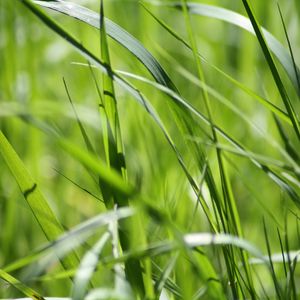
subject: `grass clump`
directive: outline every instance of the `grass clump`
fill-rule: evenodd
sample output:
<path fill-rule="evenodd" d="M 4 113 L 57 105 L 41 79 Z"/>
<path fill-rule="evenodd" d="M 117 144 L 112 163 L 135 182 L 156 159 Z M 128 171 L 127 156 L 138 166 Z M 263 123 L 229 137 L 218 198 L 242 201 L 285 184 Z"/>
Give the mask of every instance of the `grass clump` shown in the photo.
<path fill-rule="evenodd" d="M 299 271 L 297 267 L 300 241 L 299 228 L 300 187 L 299 146 L 299 71 L 296 50 L 299 42 L 290 28 L 300 20 L 296 10 L 283 3 L 276 6 L 270 2 L 263 9 L 245 0 L 227 7 L 185 1 L 174 2 L 168 1 L 85 1 L 90 8 L 68 1 L 48 1 L 14 0 L 1 2 L 1 78 L 0 147 L 2 176 L 0 180 L 1 251 L 0 256 L 0 297 L 6 298 L 118 299 L 299 299 Z"/>

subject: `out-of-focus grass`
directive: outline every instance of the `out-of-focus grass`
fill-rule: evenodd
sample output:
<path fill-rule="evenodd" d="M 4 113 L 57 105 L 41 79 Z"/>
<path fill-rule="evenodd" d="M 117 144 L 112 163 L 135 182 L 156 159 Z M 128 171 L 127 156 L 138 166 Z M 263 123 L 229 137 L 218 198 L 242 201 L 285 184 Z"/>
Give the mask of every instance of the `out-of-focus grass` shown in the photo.
<path fill-rule="evenodd" d="M 3 0 L 0 4 L 0 127 L 41 189 L 60 222 L 68 229 L 106 210 L 96 176 L 91 177 L 90 172 L 61 148 L 53 136 L 37 128 L 47 126 L 83 149 L 85 145 L 62 81 L 65 78 L 74 105 L 97 154 L 105 161 L 100 117 L 97 113 L 99 99 L 90 69 L 86 65 L 86 60 L 29 12 L 21 2 Z M 140 106 L 120 87 L 115 85 L 129 183 L 136 187 L 136 195 L 129 199 L 132 205 L 150 202 L 158 211 L 144 204 L 142 215 L 134 216 L 130 233 L 133 246 L 123 250 L 133 250 L 169 239 L 180 240 L 181 234 L 192 232 L 208 232 L 212 229 L 186 177 L 164 135 L 146 111 Z M 199 185 L 213 217 L 218 207 L 211 202 L 211 190 L 207 180 L 202 180 L 206 169 L 195 160 L 194 147 L 203 149 L 221 200 L 225 201 L 216 148 L 219 147 L 241 223 L 244 238 L 267 255 L 263 221 L 265 221 L 272 253 L 282 253 L 278 237 L 278 230 L 284 243 L 287 234 L 289 250 L 298 250 L 300 245 L 298 219 L 299 209 L 290 198 L 268 175 L 253 164 L 247 155 L 243 157 L 230 152 L 224 145 L 226 141 L 220 136 L 217 146 L 207 137 L 211 127 L 203 125 L 194 115 L 192 133 L 181 132 L 174 119 L 174 108 L 165 94 L 157 88 L 129 78 L 136 88 L 146 95 L 159 114 L 195 182 Z M 190 15 L 192 34 L 201 55 L 244 85 L 283 109 L 283 105 L 256 37 L 238 28 L 215 19 Z M 214 122 L 249 151 L 267 158 L 290 163 L 282 153 L 285 146 L 279 135 L 272 113 L 204 62 L 203 69 L 206 83 L 221 95 L 259 129 L 254 130 L 227 106 L 210 95 L 209 102 Z M 186 47 L 172 36 L 136 1 L 121 1 L 104 1 L 105 15 L 139 39 L 167 71 L 183 98 L 206 116 L 207 112 L 198 86 L 182 75 L 182 67 L 197 76 L 194 56 Z M 4 268 L 23 257 L 30 255 L 47 242 L 2 158 L 0 162 L 0 267 Z M 165 281 L 185 299 L 193 299 L 197 290 L 203 287 L 203 299 L 220 297 L 218 284 L 214 295 L 213 283 L 207 283 L 200 266 L 213 266 L 222 284 L 223 297 L 232 297 L 227 286 L 228 269 L 238 270 L 237 266 L 226 267 L 221 254 L 232 256 L 232 264 L 242 263 L 238 252 L 225 245 L 222 249 L 205 248 L 208 260 L 182 249 Z M 48 274 L 61 275 L 62 279 L 43 280 L 43 273 L 27 282 L 26 277 L 29 271 L 25 268 L 11 273 L 25 284 L 37 290 L 44 296 L 70 296 L 72 284 L 62 269 L 55 265 L 47 267 Z M 57 13 L 45 11 L 58 21 L 65 30 L 72 33 L 89 50 L 100 57 L 100 40 L 99 31 L 73 19 Z M 254 12 L 261 25 L 269 31 L 288 49 L 277 6 L 273 1 L 252 1 Z M 145 67 L 128 52 L 114 41 L 108 39 L 110 58 L 112 68 L 151 78 Z M 280 6 L 296 60 L 299 66 L 299 7 L 296 1 L 280 1 Z M 151 11 L 190 43 L 185 21 L 182 11 L 155 5 L 146 4 Z M 157 258 L 146 252 L 147 260 L 142 260 L 145 277 L 152 273 L 156 282 L 163 282 L 161 271 L 172 265 L 172 253 Z M 100 267 L 89 288 L 122 286 L 115 276 L 116 269 L 109 265 Z M 259 266 L 251 269 L 252 274 L 260 273 L 263 286 L 272 299 L 275 293 L 270 274 L 265 267 Z M 280 76 L 295 109 L 299 113 L 299 98 L 283 69 L 279 67 Z M 205 1 L 246 15 L 242 2 L 222 1 Z M 18 292 L 6 283 L 0 281 L 0 297 L 19 297 Z M 285 171 L 287 183 L 294 187 L 299 198 L 299 173 Z M 291 126 L 283 124 L 289 140 L 299 150 L 299 142 Z M 274 266 L 280 285 L 284 286 L 286 280 L 283 264 Z M 257 277 L 253 275 L 257 299 L 263 298 L 263 290 Z M 99 239 L 95 237 L 82 245 L 78 253 L 83 254 Z M 99 1 L 79 1 L 95 11 L 99 11 Z M 241 291 L 248 292 L 239 276 L 235 274 L 231 278 L 239 278 L 237 295 L 242 298 Z M 151 296 L 151 279 L 144 278 L 147 293 Z M 103 257 L 109 257 L 112 252 L 110 245 L 103 248 Z M 229 233 L 237 234 L 229 225 L 232 220 L 224 217 Z M 101 73 L 92 68 L 101 88 Z M 32 122 L 28 115 L 30 111 L 38 124 Z M 295 279 L 299 285 L 299 273 L 296 268 Z M 299 160 L 293 160 L 293 165 L 299 168 Z M 178 299 L 169 292 L 169 299 Z M 46 110 L 42 105 L 51 102 Z M 275 166 L 275 173 L 283 170 Z M 213 221 L 221 223 L 220 216 Z M 293 290 L 292 281 L 288 289 Z M 16 103 L 17 109 L 11 110 Z"/>

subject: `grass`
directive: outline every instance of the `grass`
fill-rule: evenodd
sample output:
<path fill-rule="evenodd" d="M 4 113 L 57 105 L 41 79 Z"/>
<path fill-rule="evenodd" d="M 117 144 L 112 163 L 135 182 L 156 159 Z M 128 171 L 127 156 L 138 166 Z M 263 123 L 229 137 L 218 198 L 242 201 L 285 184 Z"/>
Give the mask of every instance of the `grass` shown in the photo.
<path fill-rule="evenodd" d="M 0 298 L 66 299 L 298 299 L 300 280 L 297 264 L 300 244 L 299 215 L 300 199 L 299 134 L 299 69 L 297 24 L 300 16 L 297 1 L 259 4 L 245 0 L 236 3 L 212 1 L 205 3 L 183 1 L 84 1 L 80 4 L 57 1 L 12 0 L 0 2 L 0 131 L 1 176 L 0 181 Z"/>

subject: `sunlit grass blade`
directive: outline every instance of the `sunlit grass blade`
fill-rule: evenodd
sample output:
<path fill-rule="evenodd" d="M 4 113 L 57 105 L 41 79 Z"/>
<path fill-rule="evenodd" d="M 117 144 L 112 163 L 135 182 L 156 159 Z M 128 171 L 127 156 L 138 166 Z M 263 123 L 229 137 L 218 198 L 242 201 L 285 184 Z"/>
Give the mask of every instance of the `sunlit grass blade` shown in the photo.
<path fill-rule="evenodd" d="M 105 25 L 107 34 L 131 52 L 149 71 L 155 79 L 158 82 L 169 87 L 174 90 L 176 90 L 176 88 L 164 69 L 148 50 L 136 39 L 126 31 L 122 28 L 110 20 L 105 17 Z M 65 1 L 33 1 L 36 3 L 44 7 L 47 7 L 65 14 L 80 20 L 94 27 L 99 28 L 100 22 L 99 14 L 77 4 Z"/>
<path fill-rule="evenodd" d="M 26 296 L 27 296 L 34 300 L 46 300 L 40 294 L 31 288 L 24 284 L 20 281 L 6 272 L 4 270 L 0 269 L 0 278 L 4 280 L 17 289 Z"/>
<path fill-rule="evenodd" d="M 53 241 L 64 232 L 64 230 L 39 188 L 37 184 L 31 176 L 20 158 L 2 132 L 0 132 L 0 152 L 10 170 L 19 186 L 24 197 L 46 237 L 49 241 Z M 71 253 L 69 256 L 63 259 L 62 264 L 66 269 L 73 268 L 77 265 L 78 261 L 75 253 Z"/>
<path fill-rule="evenodd" d="M 127 178 L 127 173 L 125 161 L 125 157 L 119 118 L 116 95 L 115 92 L 113 76 L 108 71 L 108 74 L 102 74 L 103 90 L 102 99 L 105 118 L 103 118 L 102 124 L 104 129 L 103 138 L 106 154 L 107 164 L 122 175 L 125 181 Z M 137 296 L 142 297 L 149 297 L 145 288 L 143 278 L 142 269 L 139 261 L 134 260 L 130 260 L 125 263 L 125 274 L 133 289 Z M 103 62 L 111 70 L 109 47 L 107 39 L 106 24 L 104 18 L 104 9 L 103 0 L 100 1 L 100 29 L 101 57 Z M 106 206 L 109 208 L 113 205 L 121 206 L 128 205 L 128 200 L 118 196 L 105 186 L 101 186 L 101 180 L 100 185 Z M 131 242 L 129 236 L 131 223 L 126 220 L 124 220 L 120 225 L 119 233 L 121 246 L 123 251 L 129 250 Z"/>
<path fill-rule="evenodd" d="M 189 2 L 187 5 L 189 13 L 197 15 L 206 16 L 212 18 L 221 20 L 237 26 L 246 30 L 251 33 L 255 35 L 255 30 L 254 30 L 249 19 L 242 15 L 227 9 L 218 6 L 196 3 Z M 262 28 L 262 31 L 264 35 L 269 48 L 277 58 L 280 62 L 291 80 L 299 95 L 300 93 L 297 77 L 300 73 L 299 67 L 296 65 L 297 74 L 295 71 L 294 64 L 288 52 L 282 44 L 269 32 L 266 29 Z M 178 9 L 182 9 L 182 5 L 178 2 L 177 3 L 163 2 L 152 2 L 145 2 L 147 3 L 162 6 L 173 7 Z"/>
<path fill-rule="evenodd" d="M 253 245 L 246 240 L 233 235 L 227 234 L 213 234 L 205 232 L 199 233 L 192 233 L 183 235 L 181 241 L 169 240 L 158 242 L 148 247 L 143 249 L 139 249 L 133 250 L 128 253 L 124 253 L 124 255 L 117 259 L 110 257 L 103 258 L 103 264 L 110 264 L 124 261 L 132 257 L 139 257 L 156 256 L 165 254 L 180 249 L 184 246 L 190 248 L 192 251 L 198 247 L 207 246 L 220 246 L 230 245 L 244 250 L 248 252 L 252 257 L 260 259 L 260 261 L 263 261 L 266 266 L 269 266 L 269 262 L 258 248 Z"/>
<path fill-rule="evenodd" d="M 300 140 L 300 128 L 296 113 L 295 112 L 286 90 L 279 73 L 275 64 L 275 62 L 270 51 L 261 28 L 255 17 L 251 7 L 247 0 L 242 0 L 246 11 L 248 15 L 255 32 L 255 33 L 265 57 L 265 59 L 268 64 L 274 80 L 286 109 L 289 116 L 293 124 L 294 130 L 299 140 Z"/>

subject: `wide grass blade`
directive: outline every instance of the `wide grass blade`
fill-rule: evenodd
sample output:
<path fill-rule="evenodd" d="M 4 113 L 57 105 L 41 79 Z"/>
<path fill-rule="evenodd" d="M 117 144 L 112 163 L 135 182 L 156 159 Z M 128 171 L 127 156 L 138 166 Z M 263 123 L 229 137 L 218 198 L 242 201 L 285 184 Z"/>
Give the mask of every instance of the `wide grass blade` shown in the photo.
<path fill-rule="evenodd" d="M 34 300 L 46 300 L 40 294 L 31 288 L 27 286 L 17 279 L 6 272 L 4 270 L 0 269 L 0 278 L 4 280 L 17 289 L 26 296 L 27 296 Z"/>
<path fill-rule="evenodd" d="M 0 152 L 8 167 L 11 171 L 20 188 L 22 193 L 32 212 L 35 218 L 39 224 L 46 237 L 49 241 L 53 241 L 64 232 L 64 230 L 39 188 L 37 184 L 26 169 L 25 165 L 1 131 L 0 132 Z M 71 255 L 63 259 L 62 263 L 65 269 L 75 268 L 78 262 L 76 254 L 72 253 Z"/>

